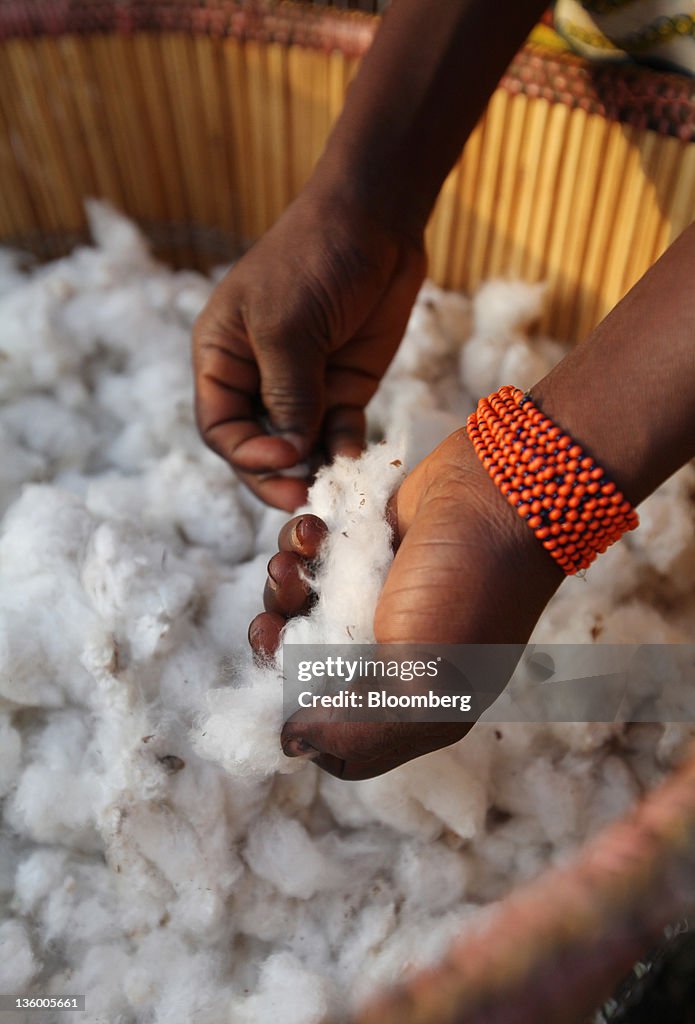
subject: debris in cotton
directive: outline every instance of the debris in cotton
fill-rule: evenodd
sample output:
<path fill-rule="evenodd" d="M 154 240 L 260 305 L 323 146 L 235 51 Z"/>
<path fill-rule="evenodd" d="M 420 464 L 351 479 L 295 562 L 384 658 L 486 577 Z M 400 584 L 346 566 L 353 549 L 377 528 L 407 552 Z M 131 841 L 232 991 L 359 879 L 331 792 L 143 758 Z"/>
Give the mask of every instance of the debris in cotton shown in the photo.
<path fill-rule="evenodd" d="M 222 1020 L 316 1024 L 327 1012 L 336 1016 L 406 970 L 437 958 L 483 904 L 541 870 L 633 803 L 681 756 L 690 731 L 685 726 L 529 725 L 480 724 L 462 743 L 368 782 L 346 786 L 280 751 L 279 673 L 253 666 L 245 639 L 247 622 L 259 610 L 266 564 L 285 516 L 260 506 L 201 443 L 192 420 L 189 329 L 213 285 L 197 273 L 172 272 L 153 261 L 135 228 L 104 205 L 92 204 L 90 214 L 96 245 L 24 275 L 11 255 L 0 258 L 0 434 L 4 455 L 0 477 L 0 787 L 0 988 L 8 992 L 87 995 L 86 1013 L 60 1013 L 60 1020 L 217 1024 Z M 405 470 L 463 421 L 478 395 L 505 381 L 527 386 L 562 354 L 556 343 L 527 339 L 525 328 L 538 312 L 539 289 L 496 281 L 471 301 L 425 285 L 401 348 L 370 410 L 371 436 L 388 439 L 358 462 L 341 461 L 318 478 L 310 505 L 332 528 L 322 567 L 315 576 L 316 610 L 287 630 L 296 640 L 370 640 L 371 614 L 392 555 L 383 508 Z M 686 639 L 692 634 L 695 539 L 692 529 L 693 472 L 686 468 L 644 505 L 644 526 L 599 560 L 586 581 L 568 580 L 538 626 L 536 641 Z"/>

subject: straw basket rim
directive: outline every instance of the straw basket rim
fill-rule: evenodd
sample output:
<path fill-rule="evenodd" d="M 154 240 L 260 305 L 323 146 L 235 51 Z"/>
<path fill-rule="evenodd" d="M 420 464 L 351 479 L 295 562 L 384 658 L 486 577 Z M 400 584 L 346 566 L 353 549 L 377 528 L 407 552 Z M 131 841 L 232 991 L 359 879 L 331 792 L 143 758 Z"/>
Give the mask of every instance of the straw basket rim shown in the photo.
<path fill-rule="evenodd" d="M 182 32 L 289 46 L 296 45 L 357 58 L 367 53 L 380 19 L 378 15 L 288 0 L 95 0 L 27 0 L 23 2 L 0 2 L 0 42 L 13 38 L 95 33 Z M 528 42 L 516 55 L 499 84 L 513 95 L 523 94 L 576 108 L 640 129 L 647 129 L 688 142 L 695 141 L 695 77 L 633 64 L 595 63 L 569 51 L 557 51 L 536 42 Z"/>

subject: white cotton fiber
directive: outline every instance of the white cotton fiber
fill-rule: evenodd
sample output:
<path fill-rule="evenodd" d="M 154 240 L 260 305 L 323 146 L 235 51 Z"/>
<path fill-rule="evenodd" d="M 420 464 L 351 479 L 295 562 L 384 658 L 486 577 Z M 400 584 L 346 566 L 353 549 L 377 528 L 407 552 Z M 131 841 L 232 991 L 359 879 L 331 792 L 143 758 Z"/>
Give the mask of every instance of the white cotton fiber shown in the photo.
<path fill-rule="evenodd" d="M 18 920 L 11 919 L 0 923 L 0 988 L 4 993 L 21 992 L 26 988 L 39 969 L 40 965 L 35 959 L 25 926 Z"/>
<path fill-rule="evenodd" d="M 337 869 L 326 860 L 299 821 L 276 814 L 270 813 L 258 821 L 250 831 L 244 854 L 246 861 L 253 872 L 270 883 L 286 896 L 308 899 L 318 891 L 331 886 L 337 880 Z M 275 855 L 278 850 L 284 851 L 281 860 Z"/>
<path fill-rule="evenodd" d="M 317 1024 L 327 1014 L 336 1020 L 379 988 L 440 957 L 452 938 L 519 881 L 534 876 L 632 804 L 683 756 L 693 725 L 480 722 L 463 742 L 365 783 L 344 784 L 281 752 L 282 678 L 277 665 L 254 666 L 246 640 L 247 623 L 262 607 L 262 588 L 285 514 L 263 507 L 202 444 L 193 425 L 190 327 L 211 292 L 212 281 L 192 272 L 175 273 L 153 261 L 136 227 L 100 203 L 89 210 L 96 245 L 25 274 L 14 257 L 0 253 L 0 515 L 0 990 L 39 994 L 86 993 L 87 1011 L 61 1014 L 55 1024 L 176 1024 L 193 1019 L 197 1024 Z M 370 641 L 375 603 L 394 554 L 384 508 L 407 470 L 464 421 L 479 396 L 501 382 L 527 385 L 561 355 L 560 345 L 526 334 L 540 308 L 541 288 L 494 281 L 471 300 L 425 284 L 401 347 L 368 411 L 371 446 L 361 461 L 340 460 L 317 476 L 307 507 L 326 520 L 330 532 L 310 580 L 317 599 L 310 615 L 291 621 L 285 639 L 312 643 Z M 684 470 L 644 505 L 644 525 L 590 568 L 586 580 L 568 579 L 537 626 L 534 642 L 677 641 L 693 636 L 692 470 Z M 670 706 L 683 717 L 685 696 L 676 693 Z"/>
<path fill-rule="evenodd" d="M 379 445 L 369 450 L 359 461 L 339 457 L 329 471 L 320 472 L 311 490 L 309 509 L 327 524 L 329 536 L 321 552 L 322 571 L 312 584 L 318 600 L 309 617 L 296 617 L 285 630 L 284 639 L 290 643 L 369 643 L 374 641 L 373 622 L 374 609 L 393 555 L 391 530 L 385 518 L 386 503 L 405 475 L 402 450 L 394 445 Z"/>

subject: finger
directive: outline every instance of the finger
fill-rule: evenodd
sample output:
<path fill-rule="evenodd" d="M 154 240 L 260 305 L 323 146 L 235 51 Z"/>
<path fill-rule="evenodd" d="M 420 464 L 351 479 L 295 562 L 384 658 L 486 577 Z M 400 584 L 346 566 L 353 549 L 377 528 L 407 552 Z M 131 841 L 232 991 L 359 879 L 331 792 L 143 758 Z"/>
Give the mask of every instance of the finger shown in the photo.
<path fill-rule="evenodd" d="M 258 472 L 289 468 L 300 460 L 297 448 L 288 438 L 268 435 L 259 421 L 259 373 L 254 359 L 233 351 L 226 343 L 204 335 L 195 345 L 196 387 L 195 405 L 197 425 L 206 444 L 237 469 Z"/>
<path fill-rule="evenodd" d="M 260 662 L 266 662 L 274 656 L 279 645 L 281 631 L 285 624 L 285 619 L 278 614 L 263 612 L 256 616 L 249 625 L 248 639 L 256 660 Z"/>
<path fill-rule="evenodd" d="M 288 325 L 281 338 L 265 339 L 265 354 L 260 383 L 260 395 L 272 428 L 278 434 L 291 440 L 301 459 L 307 458 L 315 447 L 324 413 L 325 361 L 320 346 L 311 344 L 305 333 L 301 342 L 293 337 L 293 327 Z"/>
<path fill-rule="evenodd" d="M 458 741 L 472 728 L 472 723 L 460 722 L 427 723 L 405 722 L 353 722 L 337 720 L 332 709 L 312 709 L 308 716 L 297 712 L 284 725 L 281 736 L 282 747 L 287 756 L 299 756 L 318 751 L 314 762 L 328 773 L 347 781 L 354 781 L 378 776 L 414 759 Z"/>
<path fill-rule="evenodd" d="M 278 536 L 278 546 L 281 551 L 294 552 L 308 559 L 315 558 L 328 532 L 326 524 L 317 516 L 310 514 L 306 514 L 290 520 L 283 526 Z"/>
<path fill-rule="evenodd" d="M 343 455 L 353 458 L 359 457 L 365 446 L 366 421 L 363 407 L 349 406 L 338 406 L 328 410 L 324 419 L 323 432 L 323 443 L 327 454 L 331 459 L 338 455 Z"/>
<path fill-rule="evenodd" d="M 307 503 L 308 483 L 305 479 L 285 477 L 277 475 L 259 475 L 246 472 L 239 472 L 238 476 L 247 487 L 264 503 L 291 513 Z"/>
<path fill-rule="evenodd" d="M 264 604 L 266 611 L 275 613 L 289 617 L 307 611 L 310 605 L 312 592 L 308 583 L 302 578 L 304 573 L 304 562 L 299 555 L 288 552 L 278 552 L 268 562 L 268 577 L 264 593 Z"/>

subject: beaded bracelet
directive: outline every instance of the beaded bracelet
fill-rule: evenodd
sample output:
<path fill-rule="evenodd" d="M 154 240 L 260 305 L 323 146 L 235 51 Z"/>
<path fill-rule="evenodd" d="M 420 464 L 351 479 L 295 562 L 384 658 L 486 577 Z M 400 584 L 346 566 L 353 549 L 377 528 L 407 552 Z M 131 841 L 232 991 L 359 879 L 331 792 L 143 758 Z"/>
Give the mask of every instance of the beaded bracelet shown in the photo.
<path fill-rule="evenodd" d="M 600 466 L 577 444 L 535 406 L 529 395 L 516 388 L 505 386 L 479 402 L 477 409 L 467 420 L 467 432 L 479 457 L 495 484 L 533 530 L 536 536 L 568 575 L 582 571 L 611 544 L 638 525 L 637 513 Z"/>

